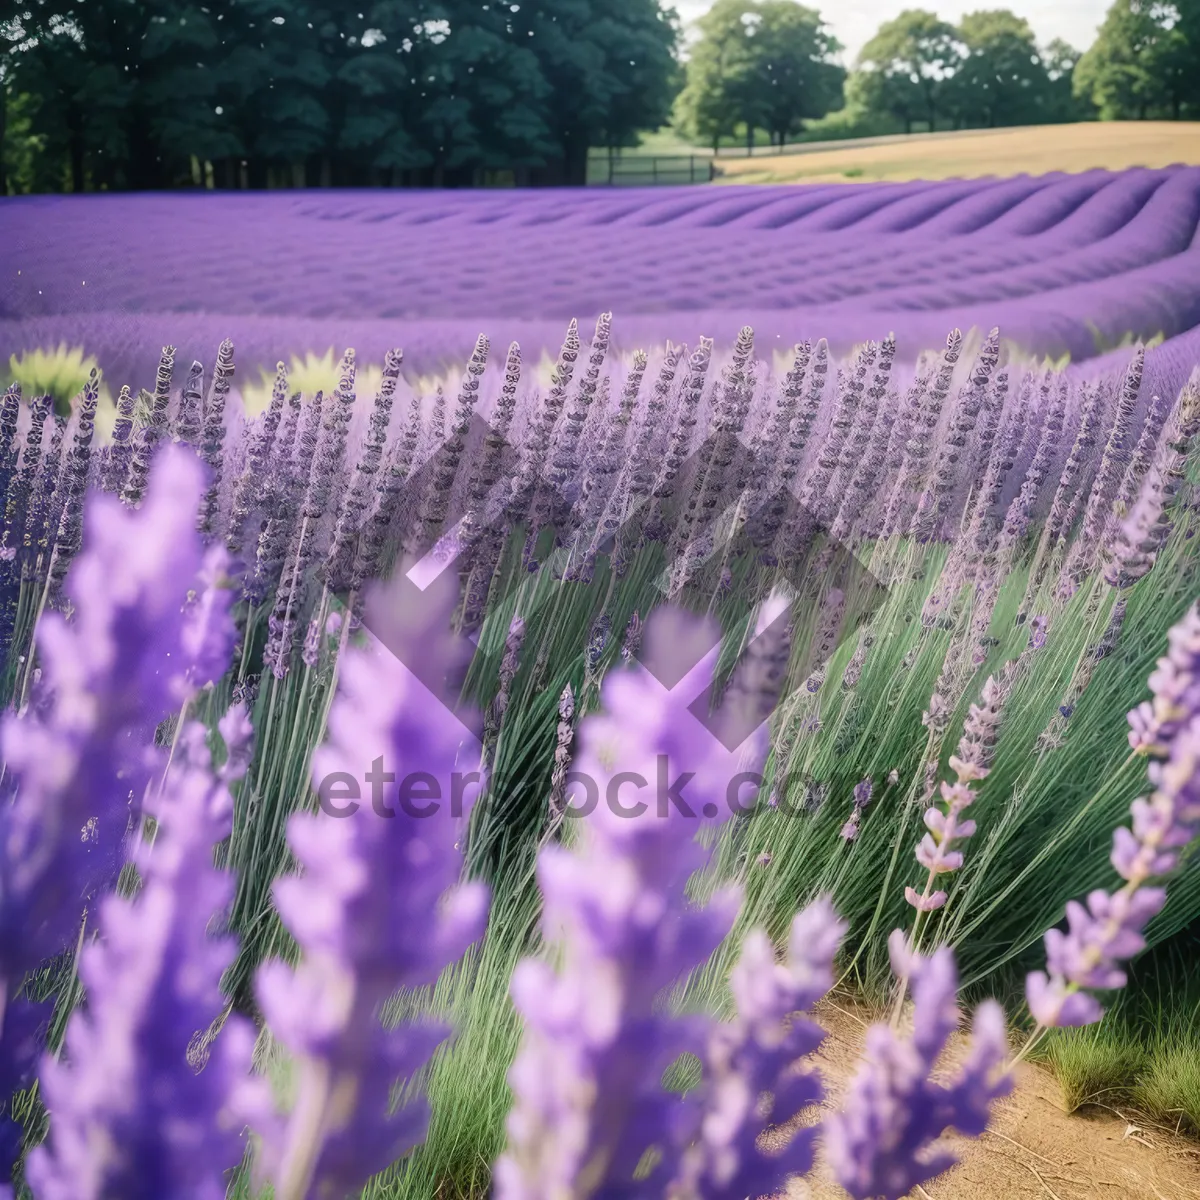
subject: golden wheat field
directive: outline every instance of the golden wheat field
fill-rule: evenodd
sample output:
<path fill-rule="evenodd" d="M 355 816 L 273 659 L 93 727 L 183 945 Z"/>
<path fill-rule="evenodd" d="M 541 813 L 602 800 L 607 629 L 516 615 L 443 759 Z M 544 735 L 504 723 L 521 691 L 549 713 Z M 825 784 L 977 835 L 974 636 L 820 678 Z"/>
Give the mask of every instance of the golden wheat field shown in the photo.
<path fill-rule="evenodd" d="M 1200 122 L 1100 122 L 912 135 L 864 145 L 860 143 L 781 154 L 765 150 L 747 158 L 720 158 L 718 181 L 730 183 L 767 183 L 937 179 L 1027 174 L 1036 175 L 1056 171 L 1078 172 L 1099 168 L 1119 170 L 1131 167 L 1163 167 L 1175 164 L 1200 164 Z"/>

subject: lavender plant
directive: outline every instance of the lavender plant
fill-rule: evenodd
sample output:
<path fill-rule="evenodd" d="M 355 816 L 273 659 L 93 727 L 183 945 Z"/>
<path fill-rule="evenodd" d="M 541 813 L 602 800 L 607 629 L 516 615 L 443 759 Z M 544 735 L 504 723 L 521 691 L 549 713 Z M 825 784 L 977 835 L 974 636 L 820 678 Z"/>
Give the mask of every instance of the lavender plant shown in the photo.
<path fill-rule="evenodd" d="M 930 1074 L 955 1022 L 956 969 L 972 987 L 1018 970 L 1064 901 L 1102 885 L 1104 866 L 1085 854 L 1134 786 L 1114 712 L 1133 705 L 1164 630 L 1194 596 L 1194 384 L 1178 395 L 1152 353 L 1117 377 L 1031 365 L 993 336 L 962 377 L 962 334 L 917 361 L 904 334 L 842 357 L 832 342 L 801 343 L 774 381 L 744 327 L 728 355 L 703 338 L 685 373 L 672 344 L 643 388 L 652 353 L 631 356 L 605 314 L 579 376 L 577 327 L 570 328 L 547 392 L 525 375 L 514 343 L 500 375 L 481 340 L 459 384 L 406 381 L 393 351 L 370 403 L 355 396 L 367 368 L 348 352 L 323 396 L 293 394 L 283 371 L 258 417 L 239 411 L 231 344 L 222 345 L 207 397 L 196 365 L 176 384 L 167 352 L 151 391 L 122 390 L 113 441 L 95 449 L 93 378 L 66 425 L 9 389 L 0 412 L 6 532 L 1 633 L 16 710 L 6 718 L 5 1021 L 0 1067 L 10 1092 L 29 1086 L 41 1039 L 30 973 L 58 951 L 56 1027 L 73 1030 L 39 1091 L 51 1134 L 26 1175 L 51 1195 L 99 1189 L 216 1191 L 250 1127 L 257 1174 L 279 1197 L 481 1195 L 494 1157 L 497 1195 L 665 1195 L 680 1200 L 768 1193 L 811 1166 L 817 1078 L 786 1069 L 821 1040 L 807 1013 L 842 972 L 877 998 L 890 980 L 884 932 L 911 914 L 899 874 L 927 808 L 921 862 L 931 876 L 911 940 L 894 965 L 913 987 L 915 1034 L 873 1033 L 872 1060 L 822 1131 L 839 1179 L 853 1195 L 895 1195 L 949 1164 L 934 1144 L 945 1128 L 977 1134 L 1003 1088 L 1004 1033 L 996 1009 L 983 1009 L 966 1065 L 948 1085 Z M 1187 872 L 1174 873 L 1170 904 L 1157 903 L 1157 879 L 1188 852 L 1193 616 L 1179 626 L 1130 738 L 1153 761 L 1153 789 L 1113 853 L 1127 886 L 1072 912 L 1029 999 L 1043 1026 L 1090 1016 L 1131 955 L 1186 925 L 1200 898 Z M 177 1048 L 186 1024 L 213 1057 L 189 1088 L 177 1146 L 140 1096 L 161 992 L 161 1035 Z M 448 798 L 480 758 L 463 705 L 482 710 L 487 802 L 472 808 L 468 783 L 456 816 L 413 817 L 424 771 Z M 257 1019 L 296 1082 L 290 1098 L 245 1074 L 249 1040 L 238 1010 Z M 1094 680 L 1047 768 L 1036 741 L 1081 658 Z M 213 774 L 193 721 L 214 728 L 232 699 L 245 704 L 254 746 L 221 736 L 231 758 Z M 145 1179 L 118 1153 L 92 1161 L 86 1146 L 143 1121 Z M 446 563 L 432 590 L 414 584 L 404 550 L 445 534 Z M 120 1068 L 85 1102 L 67 1094 L 103 1060 L 100 1042 L 122 1045 Z M 614 814 L 658 782 L 662 755 L 668 768 L 666 818 Z M 531 526 L 555 524 L 554 569 L 532 572 Z M 964 723 L 941 802 L 932 803 L 946 731 Z M 683 1095 L 662 1074 L 686 1050 L 699 1074 Z M 707 615 L 706 633 L 656 610 L 668 597 Z M 113 889 L 130 845 L 136 847 L 112 921 L 94 902 Z M 174 991 L 176 943 L 198 970 L 195 991 Z M 165 914 L 139 958 L 121 938 L 151 917 Z M 853 576 L 844 542 L 887 582 Z M 671 644 L 685 683 L 660 683 Z M 142 843 L 132 835 L 144 810 L 162 825 Z M 770 621 L 747 619 L 782 580 Z M 22 1129 L 11 1121 L 3 1143 L 16 1161 Z M 485 941 L 484 926 L 483 882 L 497 898 Z M 516 1101 L 503 1147 L 509 1065 Z M 761 781 L 770 719 L 774 768 Z M 200 445 L 199 468 L 174 441 Z"/>

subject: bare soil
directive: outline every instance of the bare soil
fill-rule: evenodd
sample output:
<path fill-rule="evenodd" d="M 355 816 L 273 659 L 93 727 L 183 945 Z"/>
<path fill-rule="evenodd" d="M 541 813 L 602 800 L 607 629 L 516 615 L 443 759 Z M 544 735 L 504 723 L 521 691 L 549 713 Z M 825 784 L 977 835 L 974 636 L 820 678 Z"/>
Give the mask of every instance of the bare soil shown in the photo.
<path fill-rule="evenodd" d="M 992 1127 L 979 1140 L 948 1135 L 945 1142 L 960 1156 L 958 1165 L 911 1194 L 914 1200 L 1190 1200 L 1200 1197 L 1200 1145 L 1153 1125 L 1129 1111 L 1093 1107 L 1070 1114 L 1064 1111 L 1059 1086 L 1051 1071 L 1037 1064 L 1019 1064 L 1013 1094 L 998 1104 Z M 863 1035 L 874 1015 L 851 999 L 823 1004 L 818 1018 L 829 1034 L 816 1058 L 829 1092 L 828 1104 L 837 1106 L 854 1071 L 863 1045 Z M 822 1162 L 812 1177 L 788 1189 L 785 1200 L 846 1200 Z M 948 1051 L 949 1067 L 966 1042 L 962 1038 Z"/>

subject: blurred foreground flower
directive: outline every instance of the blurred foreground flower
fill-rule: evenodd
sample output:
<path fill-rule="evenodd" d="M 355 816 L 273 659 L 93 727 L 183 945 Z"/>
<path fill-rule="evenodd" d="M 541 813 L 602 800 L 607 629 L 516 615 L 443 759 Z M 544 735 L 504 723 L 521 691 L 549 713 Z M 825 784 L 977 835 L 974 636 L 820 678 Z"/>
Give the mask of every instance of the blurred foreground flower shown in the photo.
<path fill-rule="evenodd" d="M 455 841 L 461 822 L 453 811 L 458 796 L 464 820 L 479 789 L 479 748 L 453 711 L 377 640 L 370 647 L 351 649 L 342 662 L 338 694 L 329 718 L 329 741 L 314 754 L 312 782 L 322 797 L 365 777 L 371 784 L 371 804 L 347 806 L 341 817 L 297 812 L 289 821 L 288 841 L 303 873 L 276 881 L 275 896 L 279 913 L 303 952 L 297 968 L 276 959 L 260 968 L 256 991 L 272 1033 L 297 1061 L 297 1098 L 289 1114 L 277 1114 L 267 1080 L 253 1079 L 238 1099 L 239 1110 L 263 1140 L 256 1169 L 273 1183 L 275 1200 L 346 1196 L 425 1139 L 429 1104 L 411 1091 L 394 1111 L 390 1099 L 397 1080 L 411 1081 L 451 1032 L 443 1023 L 421 1018 L 387 1030 L 380 1021 L 380 1008 L 395 992 L 428 986 L 483 933 L 487 911 L 487 892 L 480 883 L 455 887 L 463 864 Z M 392 638 L 388 646 L 424 658 L 424 678 L 439 674 L 441 644 L 399 644 Z M 420 814 L 430 800 L 427 786 L 436 786 L 440 807 Z M 400 779 L 399 808 L 383 790 Z M 449 606 L 438 610 L 449 624 Z"/>

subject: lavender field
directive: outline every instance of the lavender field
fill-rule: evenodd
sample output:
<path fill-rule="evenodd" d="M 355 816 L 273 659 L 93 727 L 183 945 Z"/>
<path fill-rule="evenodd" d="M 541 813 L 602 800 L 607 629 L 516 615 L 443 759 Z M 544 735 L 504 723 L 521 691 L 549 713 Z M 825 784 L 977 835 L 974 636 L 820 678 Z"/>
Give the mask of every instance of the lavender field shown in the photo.
<path fill-rule="evenodd" d="M 0 356 L 15 376 L 0 401 L 0 731 L 3 1164 L 16 1198 L 367 1200 L 740 1200 L 812 1193 L 858 1199 L 967 1195 L 953 1162 L 997 1122 L 1035 1060 L 1054 1070 L 1068 1106 L 1102 1098 L 1174 1137 L 1200 1136 L 1200 1002 L 1193 973 L 1200 920 L 1200 450 L 1200 170 L 1178 169 L 929 185 L 606 192 L 38 197 L 2 207 Z M 872 1025 L 844 1071 L 821 1058 L 847 1005 Z M 1182 1153 L 1168 1185 L 1181 1196 L 1200 1179 Z M 1054 1178 L 1061 1200 L 1106 1194 Z"/>
<path fill-rule="evenodd" d="M 355 347 L 362 363 L 378 363 L 396 339 L 403 341 L 408 367 L 427 373 L 463 362 L 483 328 L 497 346 L 519 339 L 528 360 L 556 352 L 564 321 L 615 312 L 615 346 L 626 350 L 705 332 L 728 351 L 742 323 L 751 323 L 763 348 L 784 350 L 798 338 L 826 337 L 837 352 L 895 331 L 903 358 L 940 342 L 949 327 L 1001 327 L 1005 337 L 1033 354 L 1083 360 L 1133 337 L 1179 336 L 1200 324 L 1200 295 L 1194 245 L 1200 212 L 1200 168 L 1179 168 L 930 183 L 705 189 L 597 189 L 538 193 L 260 193 L 210 196 L 132 195 L 15 198 L 7 203 L 0 249 L 0 341 L 13 349 L 79 344 L 114 381 L 152 373 L 162 344 L 176 344 L 181 358 L 210 357 L 222 338 L 237 332 L 242 379 L 293 355 Z"/>

